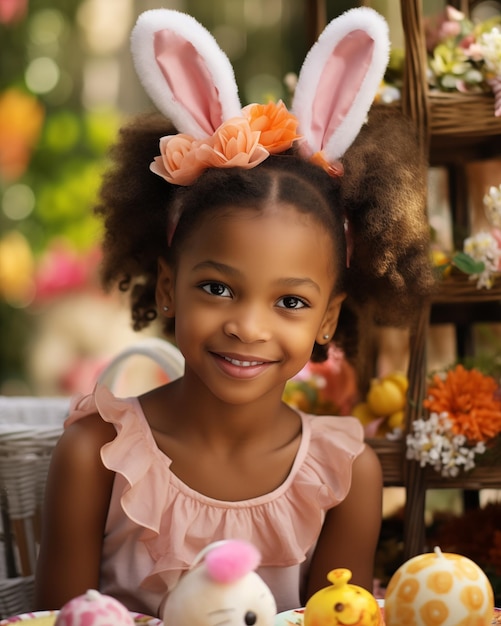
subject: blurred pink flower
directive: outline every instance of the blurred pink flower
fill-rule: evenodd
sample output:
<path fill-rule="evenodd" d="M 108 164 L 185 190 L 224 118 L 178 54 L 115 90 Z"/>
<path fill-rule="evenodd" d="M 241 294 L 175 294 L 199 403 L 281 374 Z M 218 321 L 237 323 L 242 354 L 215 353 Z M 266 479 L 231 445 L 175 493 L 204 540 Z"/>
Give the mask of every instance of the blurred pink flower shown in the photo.
<path fill-rule="evenodd" d="M 27 10 L 28 0 L 0 0 L 0 23 L 7 24 L 22 20 L 26 16 Z"/>
<path fill-rule="evenodd" d="M 58 241 L 47 250 L 38 267 L 35 280 L 37 301 L 55 297 L 69 291 L 81 289 L 89 285 L 95 273 L 100 256 L 99 250 L 93 250 L 80 254 Z"/>
<path fill-rule="evenodd" d="M 441 42 L 450 37 L 457 37 L 461 31 L 461 23 L 465 18 L 464 14 L 448 5 L 445 10 L 439 14 L 427 17 L 424 19 L 426 47 L 430 53 Z"/>
<path fill-rule="evenodd" d="M 461 30 L 461 27 L 459 23 L 454 21 L 444 21 L 440 26 L 438 35 L 440 40 L 442 40 L 451 37 L 455 37 L 459 35 Z"/>
<path fill-rule="evenodd" d="M 329 347 L 327 360 L 319 363 L 309 362 L 297 375 L 294 379 L 306 381 L 313 378 L 319 380 L 318 390 L 320 402 L 331 404 L 336 407 L 338 415 L 349 415 L 358 398 L 358 389 L 356 372 L 352 366 L 346 359 L 343 350 L 331 344 Z"/>

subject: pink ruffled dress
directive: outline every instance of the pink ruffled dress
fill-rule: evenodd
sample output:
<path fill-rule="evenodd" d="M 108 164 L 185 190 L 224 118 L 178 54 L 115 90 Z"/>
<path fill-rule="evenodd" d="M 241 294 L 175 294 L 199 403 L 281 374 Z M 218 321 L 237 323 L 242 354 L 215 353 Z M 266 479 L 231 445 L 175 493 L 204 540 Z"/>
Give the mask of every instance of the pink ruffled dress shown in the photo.
<path fill-rule="evenodd" d="M 171 461 L 157 446 L 137 398 L 116 398 L 106 387 L 98 386 L 93 394 L 75 398 L 66 426 L 97 411 L 105 421 L 113 423 L 118 434 L 113 441 L 103 446 L 101 456 L 105 466 L 116 473 L 106 525 L 100 590 L 118 599 L 131 610 L 155 616 L 159 614 L 161 602 L 202 549 L 212 541 L 231 538 L 245 539 L 256 545 L 263 556 L 258 572 L 271 588 L 279 611 L 301 607 L 300 593 L 311 555 L 321 530 L 326 511 L 342 501 L 350 489 L 353 462 L 363 449 L 363 430 L 357 418 L 307 415 L 302 413 L 302 439 L 291 471 L 284 483 L 272 492 L 252 499 L 235 502 L 215 500 L 191 489 L 170 470 Z"/>

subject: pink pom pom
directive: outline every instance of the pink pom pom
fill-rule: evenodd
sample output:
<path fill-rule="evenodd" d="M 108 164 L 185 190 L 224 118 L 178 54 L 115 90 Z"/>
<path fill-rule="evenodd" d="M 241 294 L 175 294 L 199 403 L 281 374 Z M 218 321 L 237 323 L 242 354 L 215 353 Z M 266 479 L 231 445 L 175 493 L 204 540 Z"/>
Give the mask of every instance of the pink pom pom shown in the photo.
<path fill-rule="evenodd" d="M 256 547 L 247 542 L 239 540 L 230 540 L 214 548 L 206 555 L 205 560 L 206 566 L 210 576 L 217 582 L 226 583 L 233 582 L 241 578 L 248 573 L 256 569 L 260 561 L 260 554 Z"/>

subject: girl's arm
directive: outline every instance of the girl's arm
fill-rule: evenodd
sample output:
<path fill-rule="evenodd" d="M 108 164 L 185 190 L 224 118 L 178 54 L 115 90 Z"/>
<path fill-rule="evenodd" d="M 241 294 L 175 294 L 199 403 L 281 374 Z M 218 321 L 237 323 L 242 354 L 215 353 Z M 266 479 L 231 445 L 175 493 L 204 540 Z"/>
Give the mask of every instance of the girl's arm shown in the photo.
<path fill-rule="evenodd" d="M 382 515 L 382 490 L 383 486 L 381 466 L 375 452 L 367 445 L 363 452 L 354 462 L 351 488 L 344 501 L 328 511 L 311 563 L 307 588 L 307 599 L 316 591 L 329 585 L 326 575 L 331 570 L 337 568 L 346 568 L 352 571 L 351 583 L 361 586 L 372 592 L 373 584 L 375 553 L 379 537 Z"/>
<path fill-rule="evenodd" d="M 99 575 L 104 532 L 114 476 L 101 462 L 100 447 L 117 436 L 114 427 L 95 414 L 75 422 L 66 429 L 54 450 L 48 475 L 42 524 L 42 535 L 35 582 L 35 605 L 37 609 L 59 609 L 65 602 L 89 589 L 99 587 Z"/>

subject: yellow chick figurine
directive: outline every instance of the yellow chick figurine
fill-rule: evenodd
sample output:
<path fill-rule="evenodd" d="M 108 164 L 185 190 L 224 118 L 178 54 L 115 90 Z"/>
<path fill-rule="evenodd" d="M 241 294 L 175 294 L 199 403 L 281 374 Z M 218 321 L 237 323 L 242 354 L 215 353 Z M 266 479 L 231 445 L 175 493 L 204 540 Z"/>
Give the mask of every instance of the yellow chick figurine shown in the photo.
<path fill-rule="evenodd" d="M 382 615 L 377 601 L 371 593 L 362 587 L 348 583 L 352 575 L 351 570 L 341 568 L 332 570 L 327 577 L 331 585 L 318 591 L 307 601 L 304 611 L 304 626 L 383 626 Z"/>

